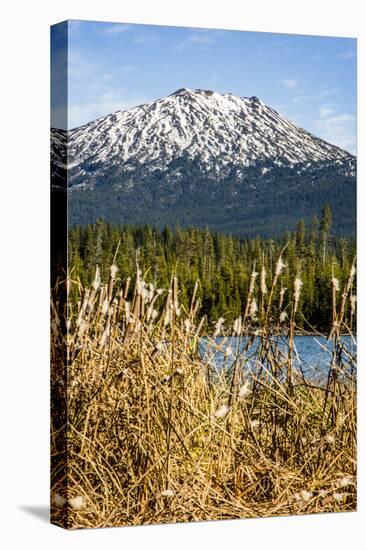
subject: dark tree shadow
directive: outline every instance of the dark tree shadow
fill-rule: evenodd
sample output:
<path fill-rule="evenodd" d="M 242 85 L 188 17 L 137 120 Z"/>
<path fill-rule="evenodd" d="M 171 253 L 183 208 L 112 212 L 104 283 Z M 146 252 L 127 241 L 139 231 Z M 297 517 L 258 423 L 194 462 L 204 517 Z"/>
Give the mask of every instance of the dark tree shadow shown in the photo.
<path fill-rule="evenodd" d="M 49 523 L 50 519 L 50 511 L 49 506 L 21 506 L 20 509 L 25 512 L 32 515 L 37 518 L 43 522 Z"/>

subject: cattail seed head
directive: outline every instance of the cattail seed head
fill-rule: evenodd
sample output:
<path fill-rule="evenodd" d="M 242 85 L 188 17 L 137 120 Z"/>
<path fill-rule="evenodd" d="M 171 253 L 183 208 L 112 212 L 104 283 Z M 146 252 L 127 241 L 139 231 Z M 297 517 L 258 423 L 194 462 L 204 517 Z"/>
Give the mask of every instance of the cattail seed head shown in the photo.
<path fill-rule="evenodd" d="M 332 285 L 335 291 L 339 291 L 340 289 L 339 280 L 337 278 L 333 277 L 332 280 Z"/>
<path fill-rule="evenodd" d="M 306 502 L 310 501 L 313 496 L 313 493 L 310 491 L 305 490 L 301 490 L 300 492 L 300 496 L 303 501 Z"/>
<path fill-rule="evenodd" d="M 77 496 L 73 498 L 70 498 L 68 501 L 70 506 L 75 510 L 80 510 L 84 508 L 85 506 L 85 500 L 83 496 Z"/>
<path fill-rule="evenodd" d="M 53 498 L 53 503 L 58 507 L 63 507 L 66 503 L 66 498 L 65 498 L 61 495 L 58 493 L 56 493 Z"/>
<path fill-rule="evenodd" d="M 255 298 L 254 297 L 251 301 L 249 312 L 250 317 L 254 320 L 256 318 L 256 314 L 258 310 L 257 302 Z"/>
<path fill-rule="evenodd" d="M 97 264 L 94 280 L 92 286 L 92 287 L 95 291 L 99 288 L 100 284 L 100 270 L 98 265 Z"/>
<path fill-rule="evenodd" d="M 243 399 L 247 397 L 250 393 L 251 392 L 250 388 L 250 384 L 249 381 L 246 381 L 241 387 L 238 393 L 238 396 Z"/>
<path fill-rule="evenodd" d="M 118 267 L 114 264 L 112 264 L 110 268 L 110 276 L 112 280 L 114 280 L 118 271 Z"/>
<path fill-rule="evenodd" d="M 303 281 L 298 277 L 296 277 L 294 283 L 294 310 L 296 313 L 300 296 L 301 288 L 303 284 Z"/>
<path fill-rule="evenodd" d="M 224 404 L 225 405 L 221 405 L 215 412 L 213 416 L 216 418 L 221 418 L 227 415 L 230 410 L 230 408 L 229 406 Z"/>
<path fill-rule="evenodd" d="M 263 266 L 261 271 L 260 284 L 261 291 L 262 295 L 263 295 L 267 294 L 266 277 L 266 271 L 264 266 Z"/>
<path fill-rule="evenodd" d="M 184 328 L 186 333 L 190 333 L 191 327 L 191 321 L 189 319 L 185 319 L 184 322 Z"/>
<path fill-rule="evenodd" d="M 282 311 L 280 314 L 280 322 L 284 322 L 288 316 L 287 312 L 286 311 Z"/>
<path fill-rule="evenodd" d="M 282 270 L 286 267 L 286 263 L 285 265 L 282 260 L 282 256 L 280 256 L 277 262 L 275 270 L 275 276 L 277 277 L 281 274 Z"/>
<path fill-rule="evenodd" d="M 213 336 L 215 337 L 219 335 L 223 327 L 223 326 L 225 319 L 222 317 L 220 317 L 217 322 L 216 322 Z"/>
<path fill-rule="evenodd" d="M 239 336 L 241 334 L 242 326 L 242 320 L 240 315 L 234 322 L 233 326 L 233 330 L 234 334 L 235 335 Z"/>
<path fill-rule="evenodd" d="M 163 490 L 160 494 L 161 497 L 168 498 L 172 498 L 174 495 L 174 491 L 170 489 L 165 489 L 167 490 Z"/>
<path fill-rule="evenodd" d="M 233 351 L 231 347 L 229 345 L 225 350 L 225 352 L 224 357 L 226 358 L 230 356 L 233 356 Z"/>

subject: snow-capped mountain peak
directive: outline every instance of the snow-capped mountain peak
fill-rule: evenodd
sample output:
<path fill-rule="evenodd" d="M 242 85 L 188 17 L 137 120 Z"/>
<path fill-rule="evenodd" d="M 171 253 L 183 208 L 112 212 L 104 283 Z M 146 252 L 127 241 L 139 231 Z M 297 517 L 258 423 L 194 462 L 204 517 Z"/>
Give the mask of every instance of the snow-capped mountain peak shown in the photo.
<path fill-rule="evenodd" d="M 168 96 L 124 111 L 118 111 L 70 131 L 68 137 L 68 164 L 72 170 L 71 177 L 85 175 L 87 184 L 89 171 L 93 173 L 92 181 L 105 170 L 116 164 L 121 169 L 143 164 L 149 170 L 164 169 L 174 160 L 184 155 L 190 159 L 198 160 L 207 170 L 212 170 L 219 175 L 227 166 L 234 167 L 241 173 L 248 167 L 269 161 L 279 165 L 291 166 L 322 161 L 345 161 L 351 159 L 349 153 L 316 137 L 295 125 L 255 97 L 239 97 L 229 93 L 222 94 L 211 90 L 181 88 Z"/>

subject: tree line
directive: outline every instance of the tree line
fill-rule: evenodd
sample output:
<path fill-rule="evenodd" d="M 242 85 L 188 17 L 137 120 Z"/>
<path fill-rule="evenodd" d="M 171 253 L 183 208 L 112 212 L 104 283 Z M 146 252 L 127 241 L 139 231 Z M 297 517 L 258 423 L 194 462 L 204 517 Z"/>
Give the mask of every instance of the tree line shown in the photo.
<path fill-rule="evenodd" d="M 302 283 L 297 323 L 307 330 L 312 326 L 320 330 L 327 330 L 331 317 L 331 278 L 337 278 L 341 289 L 345 283 L 356 251 L 356 243 L 353 237 L 340 237 L 332 234 L 332 210 L 326 203 L 321 211 L 320 220 L 315 215 L 307 225 L 301 218 L 295 230 L 277 239 L 243 238 L 194 227 L 165 227 L 161 229 L 150 225 L 112 225 L 100 219 L 95 223 L 84 226 L 74 225 L 69 232 L 69 266 L 72 277 L 79 277 L 83 285 L 89 285 L 94 278 L 96 265 L 100 268 L 102 281 L 108 281 L 110 265 L 115 264 L 118 268 L 118 275 L 122 283 L 129 277 L 134 281 L 137 264 L 145 280 L 164 289 L 168 288 L 173 273 L 178 277 L 180 292 L 180 301 L 184 307 L 188 307 L 196 281 L 199 281 L 198 293 L 202 304 L 201 313 L 207 316 L 208 322 L 213 323 L 221 316 L 230 323 L 244 311 L 252 271 L 263 272 L 266 286 L 270 287 L 278 258 L 282 250 L 285 266 L 281 279 L 281 287 L 285 289 L 285 303 L 290 301 L 294 278 L 301 277 Z M 278 284 L 274 296 L 274 303 L 278 302 L 281 289 Z M 259 299 L 259 277 L 256 291 Z"/>

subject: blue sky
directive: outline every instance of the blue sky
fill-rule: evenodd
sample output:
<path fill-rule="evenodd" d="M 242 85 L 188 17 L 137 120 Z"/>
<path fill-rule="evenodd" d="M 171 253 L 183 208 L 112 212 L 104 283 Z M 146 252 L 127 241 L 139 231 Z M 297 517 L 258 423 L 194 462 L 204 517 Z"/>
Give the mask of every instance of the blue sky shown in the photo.
<path fill-rule="evenodd" d="M 68 128 L 76 127 L 105 114 L 166 96 L 181 87 L 210 89 L 249 97 L 254 95 L 300 126 L 321 137 L 352 152 L 356 153 L 356 39 L 341 38 L 172 27 L 145 25 L 74 21 L 68 21 Z M 65 51 L 62 33 L 54 27 L 53 52 L 55 82 L 61 82 L 66 69 L 60 61 Z M 54 126 L 62 126 L 59 114 L 63 96 L 55 85 L 52 105 Z"/>

